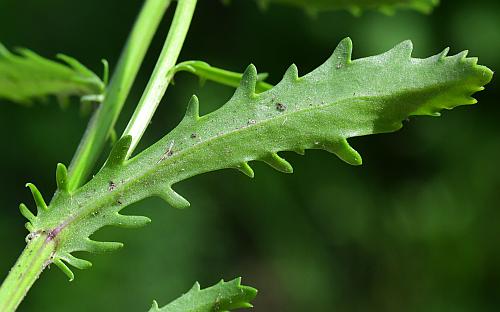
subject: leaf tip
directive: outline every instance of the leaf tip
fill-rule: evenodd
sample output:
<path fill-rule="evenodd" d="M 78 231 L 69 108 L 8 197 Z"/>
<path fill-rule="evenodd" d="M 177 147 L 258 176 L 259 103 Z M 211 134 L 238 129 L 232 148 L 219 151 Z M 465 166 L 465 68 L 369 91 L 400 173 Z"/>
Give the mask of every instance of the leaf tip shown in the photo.
<path fill-rule="evenodd" d="M 28 231 L 29 232 L 31 233 L 34 232 L 34 227 L 32 223 L 30 222 L 26 222 L 24 226 L 25 226 L 25 227 Z"/>
<path fill-rule="evenodd" d="M 189 207 L 190 207 L 190 205 L 189 201 L 176 192 L 170 187 L 165 188 L 167 189 L 163 189 L 157 192 L 156 195 L 163 199 L 166 202 L 171 206 L 178 209 L 185 209 Z"/>
<path fill-rule="evenodd" d="M 192 95 L 187 107 L 184 119 L 195 121 L 199 119 L 199 100 L 197 96 L 196 95 Z"/>
<path fill-rule="evenodd" d="M 240 84 L 235 93 L 236 98 L 237 97 L 251 97 L 255 96 L 255 92 L 257 80 L 257 71 L 256 67 L 252 64 L 249 64 L 243 74 Z"/>
<path fill-rule="evenodd" d="M 103 76 L 102 80 L 103 84 L 103 90 L 101 91 L 104 91 L 104 88 L 108 85 L 109 81 L 109 62 L 105 59 L 101 59 L 101 62 L 103 66 Z"/>
<path fill-rule="evenodd" d="M 45 211 L 49 208 L 48 207 L 42 195 L 35 185 L 31 183 L 26 183 L 26 187 L 28 187 L 29 188 L 31 192 L 37 207 L 37 210 L 40 211 Z"/>
<path fill-rule="evenodd" d="M 132 143 L 132 135 L 125 135 L 117 141 L 114 145 L 106 162 L 105 167 L 110 168 L 119 166 L 123 164 L 127 158 L 130 147 Z"/>
<path fill-rule="evenodd" d="M 159 311 L 159 307 L 157 301 L 155 300 L 153 300 L 152 305 L 150 309 L 150 312 L 152 312 Z"/>
<path fill-rule="evenodd" d="M 89 261 L 75 257 L 69 253 L 64 254 L 58 257 L 58 258 L 68 263 L 68 264 L 81 270 L 87 269 L 91 267 L 92 267 L 92 263 Z"/>
<path fill-rule="evenodd" d="M 253 170 L 247 162 L 244 162 L 235 167 L 241 172 L 247 176 L 251 178 L 254 178 L 255 175 Z"/>
<path fill-rule="evenodd" d="M 22 203 L 19 205 L 19 209 L 21 213 L 30 223 L 35 221 L 36 217 L 34 215 L 24 203 Z"/>
<path fill-rule="evenodd" d="M 406 40 L 398 44 L 392 49 L 382 55 L 386 54 L 387 55 L 391 58 L 406 60 L 410 60 L 413 50 L 413 42 L 410 40 Z"/>
<path fill-rule="evenodd" d="M 293 168 L 291 164 L 283 158 L 282 158 L 276 153 L 272 153 L 260 159 L 263 161 L 273 168 L 281 172 L 286 173 L 293 173 Z"/>
<path fill-rule="evenodd" d="M 337 69 L 341 69 L 344 66 L 350 63 L 352 58 L 352 51 L 353 47 L 352 40 L 348 37 L 347 37 L 342 40 L 339 43 L 335 49 L 330 59 L 334 64 Z"/>
<path fill-rule="evenodd" d="M 199 291 L 201 290 L 201 286 L 199 282 L 195 282 L 189 291 L 189 292 L 194 291 Z"/>
<path fill-rule="evenodd" d="M 128 228 L 137 228 L 142 227 L 148 225 L 152 221 L 150 218 L 143 216 L 124 215 L 117 213 L 112 222 L 112 224 L 119 227 Z"/>
<path fill-rule="evenodd" d="M 353 148 L 349 145 L 348 141 L 344 139 L 336 142 L 330 142 L 322 146 L 327 151 L 332 153 L 338 156 L 342 160 L 348 164 L 357 166 L 362 165 L 362 158 L 360 154 Z"/>
<path fill-rule="evenodd" d="M 294 64 L 293 64 L 289 66 L 284 75 L 284 79 L 285 78 L 291 81 L 295 81 L 299 80 L 299 75 L 297 66 Z"/>
<path fill-rule="evenodd" d="M 72 271 L 60 258 L 57 258 L 53 260 L 53 262 L 68 278 L 70 282 L 74 280 L 75 277 L 73 272 Z"/>
<path fill-rule="evenodd" d="M 56 174 L 56 180 L 57 188 L 62 191 L 67 192 L 69 188 L 68 180 L 67 176 L 68 174 L 67 169 L 65 165 L 61 163 L 57 163 Z"/>
<path fill-rule="evenodd" d="M 84 242 L 83 250 L 86 251 L 93 253 L 102 253 L 114 251 L 123 248 L 124 244 L 120 242 L 111 242 L 95 241 L 89 238 L 87 238 Z"/>
<path fill-rule="evenodd" d="M 438 60 L 440 61 L 444 61 L 450 50 L 450 47 L 446 47 L 442 52 L 438 54 Z"/>

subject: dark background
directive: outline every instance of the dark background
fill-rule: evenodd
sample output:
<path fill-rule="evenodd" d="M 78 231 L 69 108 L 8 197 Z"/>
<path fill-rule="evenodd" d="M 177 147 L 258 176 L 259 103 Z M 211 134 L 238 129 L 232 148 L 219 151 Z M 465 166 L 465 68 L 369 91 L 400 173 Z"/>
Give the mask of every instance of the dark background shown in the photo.
<path fill-rule="evenodd" d="M 194 178 L 179 184 L 176 188 L 191 201 L 191 209 L 177 211 L 158 199 L 149 199 L 126 209 L 152 217 L 153 224 L 138 230 L 105 228 L 94 235 L 100 239 L 125 241 L 126 248 L 108 255 L 85 255 L 95 266 L 87 271 L 76 271 L 76 280 L 70 283 L 56 267 L 46 271 L 29 294 L 19 311 L 146 311 L 154 298 L 162 305 L 188 290 L 197 279 L 204 286 L 239 276 L 260 291 L 255 303 L 257 311 L 497 311 L 500 304 L 500 169 L 498 86 L 494 80 L 485 91 L 476 95 L 480 104 L 445 112 L 441 118 L 415 118 L 398 133 L 352 139 L 351 143 L 364 157 L 364 166 L 351 167 L 327 152 L 308 151 L 305 156 L 285 155 L 295 168 L 294 175 L 281 174 L 258 162 L 253 165 L 257 175 L 253 181 L 230 169 Z M 270 72 L 270 82 L 277 82 L 292 61 L 303 75 L 322 63 L 342 38 L 349 35 L 354 41 L 354 59 L 382 52 L 408 38 L 414 42 L 414 57 L 427 57 L 449 46 L 454 54 L 466 48 L 494 71 L 500 64 L 500 3 L 495 0 L 445 0 L 430 16 L 404 10 L 391 17 L 370 11 L 358 19 L 346 12 L 321 13 L 313 19 L 299 9 L 275 6 L 262 13 L 253 1 L 235 0 L 228 7 L 215 0 L 200 1 L 180 60 L 199 59 L 230 70 L 241 71 L 252 61 L 260 71 Z M 87 117 L 80 115 L 77 103 L 63 111 L 54 101 L 27 107 L 0 102 L 0 271 L 4 277 L 24 246 L 24 220 L 16 208 L 21 201 L 34 205 L 24 183 L 33 181 L 49 199 L 55 187 L 55 166 L 58 161 L 68 164 L 85 128 Z M 8 47 L 26 46 L 48 57 L 60 52 L 73 56 L 97 72 L 101 71 L 100 58 L 107 58 L 113 67 L 141 4 L 140 0 L 94 0 L 78 1 L 56 0 L 0 0 L 0 41 Z M 143 141 L 143 147 L 161 137 L 178 123 L 192 93 L 199 95 L 203 114 L 221 106 L 232 95 L 233 89 L 208 83 L 203 87 L 189 74 L 178 74 L 175 85 L 169 89 Z M 171 9 L 155 40 L 130 97 L 117 130 L 122 130 L 148 79 L 162 45 L 172 14 Z"/>

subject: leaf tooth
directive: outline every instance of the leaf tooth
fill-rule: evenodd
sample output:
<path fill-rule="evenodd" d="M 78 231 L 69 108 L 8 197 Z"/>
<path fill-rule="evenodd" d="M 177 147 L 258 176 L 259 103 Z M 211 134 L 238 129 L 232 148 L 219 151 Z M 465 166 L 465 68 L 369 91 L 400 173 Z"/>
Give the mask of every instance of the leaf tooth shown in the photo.
<path fill-rule="evenodd" d="M 75 70 L 86 76 L 93 77 L 95 77 L 95 74 L 82 64 L 74 58 L 64 54 L 57 54 L 56 57 L 66 63 L 70 66 Z"/>
<path fill-rule="evenodd" d="M 26 222 L 24 226 L 25 226 L 25 227 L 30 233 L 33 232 L 34 232 L 34 227 L 31 222 Z"/>
<path fill-rule="evenodd" d="M 56 174 L 56 181 L 58 190 L 65 192 L 69 191 L 68 190 L 68 181 L 67 176 L 68 174 L 67 169 L 65 165 L 61 163 L 57 163 Z"/>
<path fill-rule="evenodd" d="M 469 52 L 468 50 L 465 50 L 460 52 L 455 56 L 453 57 L 456 57 L 459 61 L 463 61 L 466 60 L 467 56 Z"/>
<path fill-rule="evenodd" d="M 285 73 L 283 77 L 283 80 L 286 80 L 294 82 L 298 80 L 299 80 L 298 68 L 297 67 L 295 64 L 292 64 L 287 70 Z"/>
<path fill-rule="evenodd" d="M 152 305 L 149 311 L 151 312 L 155 312 L 160 311 L 158 304 L 156 300 L 153 300 Z"/>
<path fill-rule="evenodd" d="M 35 52 L 26 48 L 20 47 L 18 47 L 14 49 L 16 53 L 22 56 L 40 64 L 46 64 L 45 59 Z"/>
<path fill-rule="evenodd" d="M 47 204 L 45 202 L 42 195 L 41 194 L 35 185 L 31 183 L 27 183 L 26 185 L 31 191 L 37 207 L 37 214 L 41 212 L 41 211 L 45 211 L 48 210 Z"/>
<path fill-rule="evenodd" d="M 236 170 L 237 169 L 241 172 L 247 176 L 251 178 L 254 178 L 254 172 L 253 170 L 247 162 L 244 162 L 236 166 Z"/>
<path fill-rule="evenodd" d="M 63 256 L 59 257 L 64 260 L 68 263 L 68 264 L 81 270 L 90 268 L 91 266 L 92 268 L 92 263 L 89 261 L 79 258 L 76 257 L 68 253 Z"/>
<path fill-rule="evenodd" d="M 466 59 L 468 63 L 469 61 L 470 65 L 475 66 L 477 66 L 478 62 L 478 58 L 476 57 L 470 57 Z"/>
<path fill-rule="evenodd" d="M 197 96 L 195 95 L 193 95 L 190 100 L 188 104 L 184 118 L 184 119 L 189 120 L 193 120 L 195 121 L 199 119 L 199 101 Z"/>
<path fill-rule="evenodd" d="M 19 206 L 20 211 L 23 216 L 30 222 L 34 222 L 34 221 L 36 218 L 33 214 L 27 207 L 24 203 L 21 203 Z"/>
<path fill-rule="evenodd" d="M 238 98 L 242 97 L 249 98 L 256 96 L 255 90 L 257 81 L 257 71 L 256 67 L 251 63 L 246 69 L 243 75 L 238 88 L 237 88 L 233 97 Z"/>
<path fill-rule="evenodd" d="M 465 99 L 465 103 L 463 104 L 468 105 L 473 105 L 478 103 L 477 99 L 476 99 L 471 96 L 466 96 Z M 457 107 L 459 105 L 458 103 Z"/>
<path fill-rule="evenodd" d="M 164 200 L 171 206 L 175 208 L 182 209 L 188 208 L 191 204 L 186 199 L 176 192 L 169 186 L 170 187 L 168 187 L 157 192 L 156 195 L 163 199 Z"/>
<path fill-rule="evenodd" d="M 263 161 L 275 169 L 282 172 L 287 173 L 293 173 L 293 168 L 291 164 L 289 162 L 282 158 L 276 153 L 272 153 L 261 159 Z"/>
<path fill-rule="evenodd" d="M 103 84 L 103 88 L 104 88 L 108 85 L 109 81 L 109 62 L 105 59 L 101 59 L 101 62 L 103 66 L 103 76 L 102 80 Z"/>
<path fill-rule="evenodd" d="M 362 165 L 362 158 L 358 152 L 353 148 L 349 144 L 346 139 L 341 140 L 336 142 L 329 142 L 323 145 L 323 148 L 327 151 L 335 154 L 342 160 L 349 164 L 354 165 Z"/>
<path fill-rule="evenodd" d="M 105 167 L 110 168 L 121 166 L 125 161 L 132 142 L 132 135 L 126 135 L 119 139 L 114 145 L 106 162 Z"/>
<path fill-rule="evenodd" d="M 336 67 L 334 68 L 340 69 L 345 66 L 351 62 L 353 44 L 352 46 L 352 40 L 348 37 L 346 38 L 345 38 L 338 44 L 330 58 L 326 61 L 331 63 Z"/>
<path fill-rule="evenodd" d="M 86 251 L 93 253 L 100 253 L 112 251 L 119 249 L 123 247 L 123 243 L 117 242 L 109 242 L 95 241 L 89 238 L 87 238 L 84 242 L 83 250 Z"/>
<path fill-rule="evenodd" d="M 129 228 L 136 228 L 144 226 L 150 223 L 151 223 L 151 219 L 147 217 L 143 216 L 137 216 L 127 215 L 117 214 L 112 223 L 112 225 L 120 227 Z"/>
<path fill-rule="evenodd" d="M 391 59 L 406 60 L 410 61 L 413 50 L 413 44 L 411 40 L 405 40 L 397 45 L 392 49 L 383 54 L 382 55 L 386 56 Z"/>
<path fill-rule="evenodd" d="M 448 48 L 447 46 L 442 52 L 438 54 L 438 60 L 441 61 L 445 60 L 445 59 L 448 54 L 450 50 L 449 46 Z"/>
<path fill-rule="evenodd" d="M 73 281 L 74 279 L 74 274 L 70 268 L 59 258 L 55 258 L 53 261 L 54 264 L 61 269 L 64 274 L 69 278 L 69 281 Z"/>
<path fill-rule="evenodd" d="M 201 290 L 201 284 L 200 286 L 199 282 L 195 282 L 191 288 L 188 292 L 197 292 Z"/>

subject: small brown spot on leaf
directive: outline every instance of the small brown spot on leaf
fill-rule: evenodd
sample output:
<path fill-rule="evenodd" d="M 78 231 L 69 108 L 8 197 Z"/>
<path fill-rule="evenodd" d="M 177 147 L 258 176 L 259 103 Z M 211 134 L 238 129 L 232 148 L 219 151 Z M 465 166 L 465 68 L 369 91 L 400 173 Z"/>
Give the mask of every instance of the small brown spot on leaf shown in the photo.
<path fill-rule="evenodd" d="M 109 181 L 108 190 L 110 192 L 114 191 L 115 190 L 117 186 L 116 185 L 113 181 Z"/>
<path fill-rule="evenodd" d="M 173 155 L 174 153 L 173 149 L 174 145 L 174 141 L 171 141 L 169 146 L 168 148 L 158 161 L 157 163 L 159 163 L 163 161 L 167 158 Z"/>
<path fill-rule="evenodd" d="M 285 104 L 281 103 L 276 103 L 276 109 L 281 112 L 285 111 L 287 108 L 287 106 Z"/>

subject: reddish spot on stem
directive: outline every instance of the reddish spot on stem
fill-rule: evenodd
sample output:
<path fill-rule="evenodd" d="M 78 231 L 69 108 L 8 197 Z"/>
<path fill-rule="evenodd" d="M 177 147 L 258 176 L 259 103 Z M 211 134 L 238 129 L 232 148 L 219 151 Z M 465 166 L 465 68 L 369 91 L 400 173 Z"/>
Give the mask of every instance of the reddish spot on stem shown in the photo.
<path fill-rule="evenodd" d="M 57 227 L 48 233 L 47 237 L 47 241 L 51 241 L 52 240 L 59 234 L 62 229 L 62 227 L 60 226 L 58 227 Z"/>

